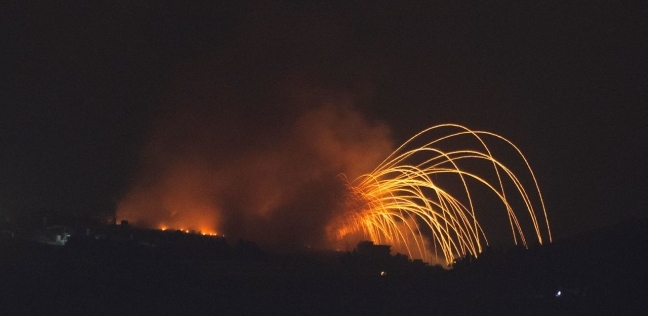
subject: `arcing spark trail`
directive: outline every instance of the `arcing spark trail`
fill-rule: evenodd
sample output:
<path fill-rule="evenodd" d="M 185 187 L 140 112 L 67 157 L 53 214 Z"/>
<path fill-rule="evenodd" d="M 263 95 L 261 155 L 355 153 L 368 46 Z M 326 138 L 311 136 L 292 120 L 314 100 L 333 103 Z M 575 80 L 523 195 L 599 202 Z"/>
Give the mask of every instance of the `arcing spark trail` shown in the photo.
<path fill-rule="evenodd" d="M 367 238 L 379 243 L 388 243 L 406 251 L 410 257 L 417 257 L 430 262 L 432 248 L 437 256 L 439 251 L 448 265 L 456 258 L 470 254 L 476 257 L 489 242 L 478 220 L 479 207 L 471 193 L 473 184 L 480 184 L 494 194 L 506 212 L 515 244 L 520 243 L 526 247 L 528 242 L 518 216 L 529 216 L 538 242 L 542 245 L 544 234 L 551 243 L 551 233 L 543 199 L 535 176 L 525 157 L 516 146 L 504 137 L 486 131 L 473 131 L 461 125 L 443 124 L 426 129 L 406 141 L 373 170 L 348 184 L 351 194 L 348 202 L 349 212 L 331 224 L 330 229 L 335 238 L 341 239 L 350 234 L 360 232 Z M 519 177 L 510 169 L 491 154 L 490 141 L 500 142 L 513 148 L 524 163 L 524 172 L 530 175 L 533 185 L 530 189 L 525 187 Z M 477 148 L 461 149 L 446 151 L 439 149 L 442 144 L 463 141 L 469 137 L 477 144 Z M 469 171 L 461 166 L 478 160 L 493 171 L 491 181 L 484 176 L 486 170 L 480 169 L 479 174 Z M 444 187 L 445 182 L 436 181 L 434 177 L 451 175 L 460 185 L 460 192 L 451 193 L 449 188 Z M 421 140 L 433 133 L 439 131 L 447 133 L 416 148 L 408 149 L 413 143 Z M 521 201 L 525 212 L 515 209 L 510 199 L 514 196 Z M 512 183 L 513 190 L 504 190 L 508 182 Z"/>

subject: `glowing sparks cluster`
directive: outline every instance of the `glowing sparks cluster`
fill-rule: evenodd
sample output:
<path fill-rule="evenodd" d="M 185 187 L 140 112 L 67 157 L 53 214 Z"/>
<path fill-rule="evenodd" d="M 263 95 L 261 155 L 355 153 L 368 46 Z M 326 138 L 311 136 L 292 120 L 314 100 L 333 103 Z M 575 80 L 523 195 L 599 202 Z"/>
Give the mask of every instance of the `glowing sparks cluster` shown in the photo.
<path fill-rule="evenodd" d="M 360 232 L 367 238 L 378 243 L 386 243 L 407 251 L 410 257 L 421 258 L 431 263 L 432 249 L 436 258 L 441 255 L 449 265 L 457 258 L 470 254 L 477 257 L 488 241 L 478 219 L 479 208 L 471 191 L 477 185 L 485 188 L 494 194 L 507 215 L 515 244 L 522 243 L 526 248 L 527 242 L 519 216 L 523 215 L 533 228 L 538 242 L 542 245 L 544 234 L 551 243 L 551 234 L 543 199 L 536 178 L 525 157 L 515 145 L 503 137 L 489 132 L 471 130 L 461 125 L 445 124 L 429 128 L 415 135 L 398 148 L 371 172 L 348 184 L 351 194 L 348 203 L 351 211 L 333 226 L 337 238 L 341 239 L 348 235 Z M 532 186 L 530 190 L 524 186 L 521 179 L 491 154 L 491 142 L 501 143 L 517 152 L 523 171 Z M 469 141 L 475 144 L 469 149 L 440 150 L 450 142 L 456 147 Z M 482 167 L 477 174 L 467 170 L 466 163 L 470 165 L 478 164 Z M 444 185 L 449 177 L 455 180 L 454 193 Z M 426 142 L 426 137 L 441 132 L 441 137 Z M 522 213 L 515 209 L 512 199 L 525 209 Z M 423 145 L 407 150 L 421 141 Z"/>

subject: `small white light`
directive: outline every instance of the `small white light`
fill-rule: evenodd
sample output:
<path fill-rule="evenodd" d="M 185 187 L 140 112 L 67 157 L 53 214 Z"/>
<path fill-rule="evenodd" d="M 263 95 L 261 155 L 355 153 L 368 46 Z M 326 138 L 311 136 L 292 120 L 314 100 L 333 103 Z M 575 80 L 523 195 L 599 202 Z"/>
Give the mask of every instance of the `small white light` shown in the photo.
<path fill-rule="evenodd" d="M 562 294 L 560 290 L 558 291 L 557 292 L 555 296 L 557 297 L 560 297 Z"/>

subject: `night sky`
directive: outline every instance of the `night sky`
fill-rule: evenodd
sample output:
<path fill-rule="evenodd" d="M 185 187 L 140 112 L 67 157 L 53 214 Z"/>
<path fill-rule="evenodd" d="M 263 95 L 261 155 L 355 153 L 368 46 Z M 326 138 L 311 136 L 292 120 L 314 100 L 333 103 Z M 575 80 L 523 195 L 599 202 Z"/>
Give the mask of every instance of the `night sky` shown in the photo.
<path fill-rule="evenodd" d="M 362 169 L 355 150 L 382 153 L 387 142 L 395 146 L 428 126 L 451 122 L 504 135 L 520 147 L 532 165 L 544 195 L 554 235 L 560 238 L 636 216 L 646 217 L 648 134 L 648 8 L 645 3 L 586 1 L 532 1 L 528 2 L 484 1 L 465 4 L 442 2 L 404 6 L 399 2 L 352 1 L 334 5 L 321 1 L 304 3 L 252 1 L 226 3 L 207 1 L 189 6 L 183 1 L 111 1 L 105 4 L 10 1 L 0 9 L 0 214 L 13 219 L 34 215 L 113 216 L 122 201 L 141 191 L 152 200 L 170 189 L 158 187 L 176 175 L 196 174 L 196 178 L 175 185 L 190 188 L 177 204 L 198 194 L 201 205 L 217 193 L 220 207 L 233 214 L 252 196 L 261 201 L 290 197 L 291 202 L 277 208 L 306 209 L 314 199 L 320 209 L 331 207 L 329 198 L 317 199 L 337 190 L 335 175 L 340 171 Z M 353 162 L 329 152 L 320 157 L 316 141 L 330 129 L 341 133 L 341 148 Z M 276 229 L 312 229 L 327 216 L 286 216 Z M 238 227 L 251 223 L 244 215 L 231 216 L 219 225 L 244 235 L 258 229 Z M 258 193 L 279 183 L 282 190 L 276 195 Z M 280 214 L 296 214 L 293 209 Z"/>

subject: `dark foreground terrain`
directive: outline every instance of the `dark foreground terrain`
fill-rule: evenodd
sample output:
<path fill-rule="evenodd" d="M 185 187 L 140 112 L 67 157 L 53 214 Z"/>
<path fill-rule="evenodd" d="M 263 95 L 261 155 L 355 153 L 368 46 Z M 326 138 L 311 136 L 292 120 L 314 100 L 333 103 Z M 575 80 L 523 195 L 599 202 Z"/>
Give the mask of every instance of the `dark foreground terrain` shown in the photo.
<path fill-rule="evenodd" d="M 488 250 L 477 259 L 467 258 L 457 263 L 449 270 L 414 263 L 401 256 L 374 258 L 355 253 L 313 252 L 274 254 L 262 251 L 252 243 L 241 242 L 231 245 L 218 241 L 199 244 L 162 244 L 154 246 L 139 243 L 72 239 L 64 246 L 53 246 L 22 239 L 5 237 L 0 239 L 0 315 L 257 315 L 261 314 L 336 315 L 376 314 L 441 315 L 642 315 L 648 306 L 648 274 L 644 258 L 648 257 L 648 222 L 635 219 L 542 247 L 501 251 Z"/>

